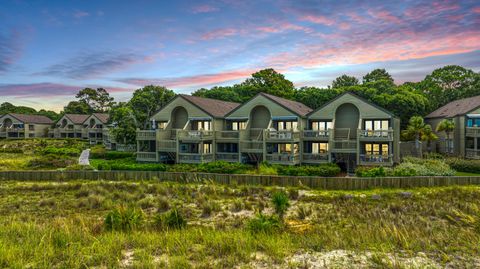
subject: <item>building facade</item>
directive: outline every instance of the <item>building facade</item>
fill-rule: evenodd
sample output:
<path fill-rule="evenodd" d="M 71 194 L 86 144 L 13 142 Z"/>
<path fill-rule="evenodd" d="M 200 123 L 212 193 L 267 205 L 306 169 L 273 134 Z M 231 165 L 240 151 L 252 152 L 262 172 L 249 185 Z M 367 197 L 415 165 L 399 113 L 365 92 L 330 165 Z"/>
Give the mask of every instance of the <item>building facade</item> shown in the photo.
<path fill-rule="evenodd" d="M 0 138 L 13 139 L 33 138 L 46 137 L 48 132 L 49 127 L 53 124 L 52 120 L 45 116 L 35 115 L 30 115 L 14 113 L 8 113 L 0 117 Z"/>
<path fill-rule="evenodd" d="M 443 120 L 449 120 L 453 122 L 455 126 L 453 132 L 447 135 L 447 132 L 435 132 L 439 138 L 438 141 L 434 142 L 433 148 L 435 152 L 450 154 L 461 157 L 476 159 L 480 159 L 480 96 L 473 97 L 457 100 L 449 103 L 436 110 L 425 117 L 425 121 L 432 126 L 432 129 L 436 130 L 439 123 Z"/>
<path fill-rule="evenodd" d="M 300 103 L 264 93 L 260 93 L 243 104 L 233 103 L 185 95 L 180 95 L 159 111 L 152 118 L 153 130 L 137 130 L 137 160 L 147 162 L 201 163 L 217 160 L 232 162 L 255 163 L 265 161 L 272 163 L 290 165 L 303 164 L 315 164 L 333 162 L 337 163 L 352 172 L 356 165 L 392 165 L 399 160 L 400 120 L 389 112 L 351 93 L 344 93 L 315 111 Z"/>

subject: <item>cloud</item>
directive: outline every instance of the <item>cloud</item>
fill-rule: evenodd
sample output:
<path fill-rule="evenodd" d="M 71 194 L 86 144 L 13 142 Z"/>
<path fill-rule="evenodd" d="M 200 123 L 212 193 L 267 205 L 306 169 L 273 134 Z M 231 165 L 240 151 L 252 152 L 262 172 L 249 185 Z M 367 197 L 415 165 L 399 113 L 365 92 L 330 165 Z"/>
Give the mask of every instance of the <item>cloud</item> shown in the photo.
<path fill-rule="evenodd" d="M 202 40 L 208 40 L 225 38 L 231 36 L 235 35 L 240 32 L 237 29 L 233 28 L 221 28 L 223 29 L 218 29 L 214 30 L 204 33 L 201 37 Z"/>
<path fill-rule="evenodd" d="M 74 17 L 78 19 L 89 16 L 90 15 L 89 13 L 84 11 L 78 10 L 79 11 L 75 11 L 73 15 Z"/>
<path fill-rule="evenodd" d="M 210 5 L 204 4 L 206 5 L 202 5 L 194 6 L 191 10 L 191 12 L 195 14 L 202 13 L 207 13 L 214 12 L 219 10 L 218 8 Z"/>
<path fill-rule="evenodd" d="M 119 70 L 124 69 L 132 65 L 137 63 L 151 61 L 151 57 L 142 56 L 132 53 L 95 52 L 93 53 L 87 52 L 89 53 L 83 53 L 67 60 L 61 63 L 55 64 L 47 67 L 45 71 L 35 73 L 35 75 L 63 77 L 77 79 L 84 79 L 93 78 Z"/>
<path fill-rule="evenodd" d="M 20 56 L 22 48 L 21 43 L 20 33 L 16 30 L 12 30 L 7 34 L 2 34 L 0 31 L 0 74 L 9 70 L 9 69 L 16 61 Z"/>
<path fill-rule="evenodd" d="M 261 26 L 256 28 L 258 31 L 266 33 L 279 33 L 287 31 L 302 31 L 306 33 L 311 33 L 315 31 L 312 28 L 306 27 L 288 22 L 284 21 L 282 22 L 275 22 L 273 25 L 269 26 Z"/>
<path fill-rule="evenodd" d="M 0 84 L 0 96 L 10 97 L 25 98 L 47 98 L 59 96 L 72 96 L 76 94 L 79 90 L 86 87 L 97 88 L 102 87 L 95 85 L 75 86 L 63 84 L 44 82 L 46 83 L 15 84 Z M 111 87 L 105 87 L 109 93 L 116 92 L 123 92 L 130 91 L 132 90 L 127 88 Z"/>
<path fill-rule="evenodd" d="M 305 15 L 299 18 L 299 19 L 303 21 L 306 21 L 317 24 L 321 24 L 329 26 L 335 24 L 335 20 L 329 18 L 325 16 L 317 15 Z"/>
<path fill-rule="evenodd" d="M 212 74 L 203 74 L 191 76 L 178 77 L 162 78 L 129 78 L 118 80 L 120 82 L 128 84 L 137 86 L 154 85 L 161 85 L 167 87 L 190 87 L 194 86 L 197 87 L 211 85 L 215 85 L 238 80 L 243 79 L 249 76 L 257 70 L 234 70 Z"/>

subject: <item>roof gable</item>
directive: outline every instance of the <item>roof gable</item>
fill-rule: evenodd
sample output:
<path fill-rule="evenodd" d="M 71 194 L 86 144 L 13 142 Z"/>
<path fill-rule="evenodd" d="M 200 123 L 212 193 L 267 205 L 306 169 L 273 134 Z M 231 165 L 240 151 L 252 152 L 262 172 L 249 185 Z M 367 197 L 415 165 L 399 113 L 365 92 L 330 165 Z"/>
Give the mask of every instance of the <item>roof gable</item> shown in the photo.
<path fill-rule="evenodd" d="M 441 107 L 427 115 L 425 118 L 452 118 L 457 116 L 464 115 L 480 107 L 480 95 L 472 97 L 453 101 Z"/>
<path fill-rule="evenodd" d="M 230 102 L 214 99 L 200 97 L 188 95 L 178 95 L 204 111 L 213 117 L 220 118 L 224 117 L 228 113 L 240 105 L 239 103 Z"/>
<path fill-rule="evenodd" d="M 7 115 L 9 115 L 14 118 L 20 121 L 21 122 L 28 124 L 53 124 L 53 121 L 49 118 L 45 116 L 41 115 L 31 115 L 15 113 L 9 113 L 2 116 L 0 117 L 3 117 Z"/>
<path fill-rule="evenodd" d="M 107 124 L 109 119 L 109 114 L 107 113 L 93 113 L 93 114 L 86 118 L 84 122 L 84 123 L 88 121 L 90 118 L 94 117 L 99 120 L 102 124 Z"/>
<path fill-rule="evenodd" d="M 83 114 L 64 114 L 57 122 L 57 123 L 64 119 L 65 118 L 69 120 L 72 124 L 79 125 L 83 124 L 88 117 L 89 119 L 89 115 Z"/>

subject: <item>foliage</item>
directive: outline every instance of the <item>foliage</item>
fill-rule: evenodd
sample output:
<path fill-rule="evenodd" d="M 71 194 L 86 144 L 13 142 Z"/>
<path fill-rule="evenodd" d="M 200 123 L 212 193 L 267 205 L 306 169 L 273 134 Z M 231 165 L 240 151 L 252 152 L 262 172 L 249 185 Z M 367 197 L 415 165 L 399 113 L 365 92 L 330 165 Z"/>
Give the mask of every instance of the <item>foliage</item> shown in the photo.
<path fill-rule="evenodd" d="M 334 89 L 328 88 L 324 89 L 315 87 L 302 87 L 296 91 L 295 100 L 304 104 L 313 109 L 315 109 L 330 101 L 343 92 L 343 89 L 332 88 Z"/>
<path fill-rule="evenodd" d="M 93 159 L 100 159 L 113 160 L 131 158 L 135 156 L 135 153 L 131 152 L 108 151 L 103 147 L 103 146 L 95 146 L 91 148 L 90 149 L 90 158 Z"/>
<path fill-rule="evenodd" d="M 91 164 L 99 170 L 117 170 L 122 171 L 120 170 L 141 171 L 166 171 L 168 167 L 164 164 L 150 163 L 137 163 L 134 158 L 126 158 L 128 159 L 98 160 L 90 160 Z"/>
<path fill-rule="evenodd" d="M 78 148 L 66 147 L 58 147 L 48 146 L 40 150 L 41 155 L 42 154 L 61 155 L 76 157 L 80 156 L 82 149 Z"/>
<path fill-rule="evenodd" d="M 104 226 L 106 230 L 111 231 L 122 231 L 126 232 L 135 230 L 141 227 L 144 222 L 145 216 L 142 210 L 130 207 L 119 206 L 108 213 L 105 217 L 104 222 Z"/>
<path fill-rule="evenodd" d="M 112 107 L 109 113 L 110 121 L 114 124 L 115 128 L 111 129 L 110 131 L 115 140 L 120 143 L 128 144 L 132 144 L 136 142 L 136 131 L 137 127 L 140 127 L 132 108 L 129 104 L 124 102 L 120 102 Z"/>
<path fill-rule="evenodd" d="M 71 165 L 75 164 L 78 160 L 62 155 L 55 155 L 49 154 L 47 155 L 40 156 L 32 159 L 27 162 L 26 167 L 29 169 L 35 170 L 46 169 L 51 169 L 64 168 Z"/>
<path fill-rule="evenodd" d="M 338 77 L 333 81 L 332 82 L 332 88 L 338 88 L 345 87 L 354 86 L 359 84 L 359 80 L 355 77 L 346 75 L 346 74 L 341 75 L 343 76 Z"/>
<path fill-rule="evenodd" d="M 90 113 L 93 112 L 106 112 L 112 107 L 114 98 L 110 96 L 108 92 L 103 88 L 91 89 L 93 88 L 84 88 L 77 93 L 76 98 L 79 99 L 79 103 L 87 104 Z"/>
<path fill-rule="evenodd" d="M 363 82 L 364 84 L 374 82 L 383 81 L 381 80 L 386 81 L 392 84 L 393 84 L 393 79 L 391 75 L 384 69 L 376 69 L 366 74 L 363 78 Z"/>
<path fill-rule="evenodd" d="M 42 115 L 47 117 L 53 120 L 57 120 L 58 119 L 60 115 L 57 113 L 53 111 L 49 111 L 42 109 L 38 111 L 33 108 L 28 107 L 24 106 L 16 106 L 10 103 L 6 102 L 0 104 L 0 115 L 2 115 L 10 113 L 15 113 L 31 115 Z"/>
<path fill-rule="evenodd" d="M 446 162 L 441 159 L 422 159 L 410 157 L 405 157 L 402 163 L 393 168 L 375 167 L 358 167 L 356 170 L 356 175 L 360 177 L 381 177 L 396 176 L 400 177 L 419 176 L 451 176 L 455 175 L 455 170 L 452 169 Z"/>
<path fill-rule="evenodd" d="M 77 101 L 71 101 L 64 107 L 63 112 L 63 113 L 68 114 L 87 114 L 91 113 L 91 108 L 85 102 Z"/>
<path fill-rule="evenodd" d="M 259 213 L 256 217 L 249 220 L 247 224 L 247 229 L 251 232 L 255 234 L 258 233 L 271 234 L 281 229 L 281 223 L 280 221 L 277 217 L 273 216 L 269 216 Z"/>
<path fill-rule="evenodd" d="M 290 205 L 289 201 L 288 194 L 284 191 L 279 190 L 274 192 L 271 199 L 275 212 L 281 220 L 284 216 Z"/>
<path fill-rule="evenodd" d="M 453 169 L 460 172 L 476 173 L 480 173 L 480 160 L 463 159 L 459 158 L 446 158 L 446 163 Z"/>
<path fill-rule="evenodd" d="M 360 166 L 356 168 L 355 172 L 356 176 L 361 177 L 385 177 L 389 175 L 389 168 L 379 167 L 372 167 Z"/>
<path fill-rule="evenodd" d="M 333 177 L 339 174 L 341 171 L 337 164 L 329 163 L 327 164 L 311 165 L 289 166 L 278 166 L 277 169 L 279 175 L 298 176 L 312 176 L 329 177 Z"/>
<path fill-rule="evenodd" d="M 230 174 L 240 174 L 245 173 L 248 169 L 252 168 L 248 165 L 247 165 L 236 162 L 214 161 L 216 162 L 201 163 L 203 164 L 198 165 L 197 170 L 199 172 L 211 173 Z"/>
<path fill-rule="evenodd" d="M 128 103 L 128 107 L 131 113 L 135 119 L 136 127 L 143 129 L 147 129 L 151 118 L 154 114 L 157 111 L 164 106 L 171 100 L 175 97 L 175 93 L 171 90 L 164 87 L 158 86 L 149 85 L 142 88 L 138 89 L 134 92 L 132 97 Z"/>
<path fill-rule="evenodd" d="M 186 227 L 187 226 L 187 222 L 180 212 L 177 208 L 173 208 L 165 214 L 157 215 L 155 219 L 155 225 L 159 228 L 163 229 L 167 228 L 172 229 L 182 229 Z"/>

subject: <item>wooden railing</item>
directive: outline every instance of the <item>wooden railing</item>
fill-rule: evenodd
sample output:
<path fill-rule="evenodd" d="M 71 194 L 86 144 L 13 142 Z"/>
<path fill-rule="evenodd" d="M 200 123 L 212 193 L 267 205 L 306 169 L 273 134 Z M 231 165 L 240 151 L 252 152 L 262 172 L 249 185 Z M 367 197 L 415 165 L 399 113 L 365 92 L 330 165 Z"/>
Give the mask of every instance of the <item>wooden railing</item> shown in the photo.
<path fill-rule="evenodd" d="M 388 130 L 358 130 L 358 134 L 360 139 L 363 140 L 393 140 L 394 133 L 392 128 Z"/>
<path fill-rule="evenodd" d="M 286 164 L 290 164 L 299 163 L 300 161 L 299 154 L 297 153 L 294 154 L 290 153 L 274 153 L 272 154 L 266 154 L 266 160 L 269 162 L 273 163 Z"/>
<path fill-rule="evenodd" d="M 298 131 L 288 130 L 284 130 L 276 131 L 266 130 L 266 139 L 269 140 L 295 140 L 300 138 L 300 132 Z"/>
<path fill-rule="evenodd" d="M 238 140 L 239 138 L 239 131 L 216 131 L 215 133 L 215 137 L 216 139 L 233 140 Z"/>
<path fill-rule="evenodd" d="M 179 130 L 177 133 L 177 135 L 178 139 L 199 140 L 213 139 L 214 133 L 214 131 L 208 130 Z"/>
<path fill-rule="evenodd" d="M 389 164 L 393 163 L 393 155 L 391 154 L 387 155 L 379 154 L 360 154 L 360 164 Z"/>
<path fill-rule="evenodd" d="M 240 144 L 240 150 L 243 152 L 262 152 L 263 150 L 263 142 L 261 141 L 242 141 Z"/>
<path fill-rule="evenodd" d="M 158 140 L 157 142 L 156 140 L 156 145 L 157 151 L 166 152 L 176 152 L 176 145 L 177 145 L 175 140 Z"/>
<path fill-rule="evenodd" d="M 303 161 L 306 162 L 328 162 L 329 160 L 329 154 L 327 153 L 303 153 Z"/>
<path fill-rule="evenodd" d="M 117 151 L 130 152 L 135 152 L 136 150 L 136 145 L 126 144 L 118 144 L 116 145 Z"/>
<path fill-rule="evenodd" d="M 466 149 L 466 158 L 476 159 L 480 159 L 480 148 L 479 150 L 473 149 Z"/>
<path fill-rule="evenodd" d="M 466 136 L 473 137 L 480 137 L 480 127 L 467 127 L 466 130 Z"/>
<path fill-rule="evenodd" d="M 239 153 L 227 153 L 219 152 L 217 153 L 216 154 L 216 160 L 222 161 L 226 161 L 237 162 L 239 161 Z"/>
<path fill-rule="evenodd" d="M 305 130 L 301 132 L 304 139 L 328 139 L 330 136 L 330 131 L 328 130 Z"/>
<path fill-rule="evenodd" d="M 150 162 L 158 160 L 155 152 L 137 152 L 136 157 L 137 155 L 137 161 L 146 161 Z"/>
<path fill-rule="evenodd" d="M 209 153 L 208 154 L 192 153 L 179 153 L 178 156 L 179 162 L 184 163 L 199 163 L 212 161 L 215 159 L 214 158 L 213 154 Z"/>
<path fill-rule="evenodd" d="M 136 134 L 137 138 L 137 140 L 156 140 L 156 131 L 154 130 L 137 130 Z"/>

